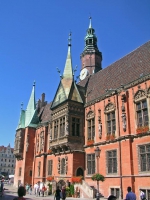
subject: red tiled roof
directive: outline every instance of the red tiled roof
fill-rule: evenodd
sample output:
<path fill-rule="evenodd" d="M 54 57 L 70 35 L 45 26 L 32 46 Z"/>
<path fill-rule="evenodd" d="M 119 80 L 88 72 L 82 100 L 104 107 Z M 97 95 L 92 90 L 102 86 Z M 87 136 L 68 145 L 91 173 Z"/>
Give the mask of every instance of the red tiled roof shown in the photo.
<path fill-rule="evenodd" d="M 45 105 L 47 106 L 45 106 L 41 116 L 41 123 L 47 122 L 50 121 L 51 117 L 51 113 L 52 111 L 50 109 L 52 102 L 49 103 Z"/>
<path fill-rule="evenodd" d="M 0 151 L 4 150 L 5 151 L 6 151 L 7 147 L 1 146 L 0 147 Z M 15 148 L 11 148 L 12 153 L 14 149 Z"/>
<path fill-rule="evenodd" d="M 122 85 L 125 85 L 139 78 L 142 73 L 144 77 L 145 75 L 150 74 L 150 41 L 149 41 L 124 57 L 109 66 L 94 74 L 88 77 L 82 81 L 77 84 L 84 87 L 87 83 L 87 102 L 89 102 L 99 97 L 105 93 L 105 89 L 110 89 L 110 88 L 114 89 L 118 88 Z"/>

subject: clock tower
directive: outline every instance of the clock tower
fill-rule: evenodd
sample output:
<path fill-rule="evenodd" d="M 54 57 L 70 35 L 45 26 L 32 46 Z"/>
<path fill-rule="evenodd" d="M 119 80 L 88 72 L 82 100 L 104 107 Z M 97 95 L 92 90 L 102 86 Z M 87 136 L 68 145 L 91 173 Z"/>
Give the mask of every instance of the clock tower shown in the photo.
<path fill-rule="evenodd" d="M 91 17 L 88 19 L 90 19 L 89 28 L 88 27 L 87 33 L 84 40 L 85 40 L 85 45 L 84 50 L 80 56 L 81 62 L 82 67 L 81 68 L 80 79 L 83 80 L 86 73 L 88 75 L 93 75 L 91 74 L 96 73 L 102 69 L 101 64 L 102 58 L 102 54 L 99 50 L 97 46 L 97 38 L 95 34 L 95 30 L 92 28 Z"/>

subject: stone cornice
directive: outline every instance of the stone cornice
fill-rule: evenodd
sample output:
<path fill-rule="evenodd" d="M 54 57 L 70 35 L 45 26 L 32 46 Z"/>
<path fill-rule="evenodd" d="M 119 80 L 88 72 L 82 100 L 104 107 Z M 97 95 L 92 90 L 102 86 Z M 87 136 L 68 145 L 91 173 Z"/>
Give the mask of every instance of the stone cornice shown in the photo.
<path fill-rule="evenodd" d="M 120 137 L 113 139 L 115 140 L 104 141 L 92 144 L 93 145 L 84 145 L 84 148 L 86 148 L 100 146 L 112 143 L 115 143 L 120 141 L 129 140 L 130 139 L 131 140 L 142 137 L 146 136 L 150 136 L 150 131 L 147 132 L 138 134 L 129 134 L 124 136 L 120 136 Z"/>

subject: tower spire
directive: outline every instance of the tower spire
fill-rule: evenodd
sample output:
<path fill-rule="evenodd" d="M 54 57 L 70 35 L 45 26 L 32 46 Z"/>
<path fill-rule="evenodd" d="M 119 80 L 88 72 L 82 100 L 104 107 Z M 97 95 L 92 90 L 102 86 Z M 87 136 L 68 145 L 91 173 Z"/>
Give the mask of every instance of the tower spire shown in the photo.
<path fill-rule="evenodd" d="M 89 26 L 87 30 L 87 33 L 84 40 L 85 40 L 85 45 L 84 50 L 80 57 L 81 59 L 82 65 L 82 69 L 86 68 L 87 69 L 89 74 L 92 74 L 97 72 L 102 69 L 101 64 L 102 59 L 102 55 L 98 48 L 97 43 L 97 36 L 96 36 L 94 28 L 92 26 L 92 18 L 90 15 L 89 20 Z"/>
<path fill-rule="evenodd" d="M 36 111 L 36 107 L 35 94 L 35 81 L 34 81 L 32 90 L 29 101 L 27 106 L 25 120 L 25 125 L 26 127 L 34 123 L 36 124 L 38 121 L 38 119 Z"/>
<path fill-rule="evenodd" d="M 90 15 L 89 20 L 90 20 L 89 25 L 89 29 L 92 28 L 92 17 Z"/>
<path fill-rule="evenodd" d="M 71 50 L 71 32 L 69 33 L 68 44 L 68 50 L 66 62 L 63 75 L 63 80 L 65 78 L 69 79 L 73 79 L 73 72 L 72 65 Z"/>

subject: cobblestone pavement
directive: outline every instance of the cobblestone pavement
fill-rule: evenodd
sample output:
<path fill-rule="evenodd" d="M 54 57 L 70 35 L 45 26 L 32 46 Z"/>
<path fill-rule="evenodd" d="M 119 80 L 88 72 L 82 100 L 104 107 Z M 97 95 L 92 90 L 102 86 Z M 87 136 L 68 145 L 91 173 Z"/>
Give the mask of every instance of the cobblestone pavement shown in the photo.
<path fill-rule="evenodd" d="M 13 186 L 7 185 L 4 186 L 5 189 L 4 194 L 1 198 L 0 196 L 0 200 L 13 200 L 14 197 L 17 197 L 17 188 Z M 43 200 L 54 200 L 54 196 L 53 195 L 42 197 L 43 196 L 37 197 L 33 194 L 31 195 L 27 194 L 25 197 L 26 200 L 37 200 L 35 199 L 40 200 L 38 199 Z M 77 198 L 67 197 L 67 199 L 65 200 L 83 200 L 87 199 L 90 200 L 94 200 L 91 198 L 92 199 L 88 198 L 90 199 L 86 198 Z"/>

